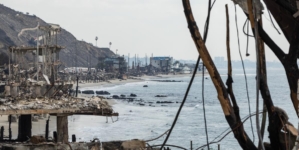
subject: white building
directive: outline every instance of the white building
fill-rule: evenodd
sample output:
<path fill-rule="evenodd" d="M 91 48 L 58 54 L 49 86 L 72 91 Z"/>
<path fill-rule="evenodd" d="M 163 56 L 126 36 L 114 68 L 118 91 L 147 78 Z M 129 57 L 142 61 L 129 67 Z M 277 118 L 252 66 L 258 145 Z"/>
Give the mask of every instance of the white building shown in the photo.
<path fill-rule="evenodd" d="M 66 73 L 77 73 L 75 72 L 80 73 L 87 73 L 88 72 L 88 68 L 86 67 L 67 67 L 69 68 L 65 68 L 64 71 Z M 90 71 L 94 71 L 97 69 L 93 68 L 89 68 L 92 70 Z"/>
<path fill-rule="evenodd" d="M 180 63 L 181 62 L 178 61 L 174 62 L 173 67 L 173 69 L 177 69 L 175 70 L 179 69 L 180 65 Z"/>
<path fill-rule="evenodd" d="M 180 73 L 185 74 L 190 74 L 192 70 L 191 68 L 186 65 L 185 64 L 182 68 L 181 66 L 181 70 Z"/>
<path fill-rule="evenodd" d="M 173 62 L 173 58 L 171 57 L 150 57 L 150 65 L 151 65 L 156 68 L 161 69 L 161 71 L 166 72 L 170 72 L 172 67 Z"/>

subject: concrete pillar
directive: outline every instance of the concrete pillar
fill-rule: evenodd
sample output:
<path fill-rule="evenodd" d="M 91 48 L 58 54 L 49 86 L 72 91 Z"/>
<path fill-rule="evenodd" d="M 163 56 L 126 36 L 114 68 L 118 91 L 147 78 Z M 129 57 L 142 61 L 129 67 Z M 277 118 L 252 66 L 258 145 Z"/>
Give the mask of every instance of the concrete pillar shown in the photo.
<path fill-rule="evenodd" d="M 41 93 L 41 86 L 35 86 L 35 97 L 39 97 L 43 96 Z"/>
<path fill-rule="evenodd" d="M 11 94 L 10 89 L 11 89 L 10 86 L 5 86 L 5 96 L 7 96 L 11 95 L 10 92 Z"/>
<path fill-rule="evenodd" d="M 20 141 L 24 141 L 28 140 L 28 136 L 30 138 L 32 135 L 32 131 L 31 133 L 32 125 L 31 116 L 30 114 L 28 115 L 20 115 L 18 125 L 18 140 Z"/>
<path fill-rule="evenodd" d="M 18 86 L 11 86 L 11 96 L 13 97 L 17 97 L 18 95 Z"/>
<path fill-rule="evenodd" d="M 68 116 L 66 115 L 57 115 L 57 142 L 68 143 Z"/>

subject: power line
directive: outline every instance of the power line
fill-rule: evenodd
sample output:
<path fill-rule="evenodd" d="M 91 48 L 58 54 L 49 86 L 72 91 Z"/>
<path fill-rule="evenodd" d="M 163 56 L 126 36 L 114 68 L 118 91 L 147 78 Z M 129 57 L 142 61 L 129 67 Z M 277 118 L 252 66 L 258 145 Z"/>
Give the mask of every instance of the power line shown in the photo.
<path fill-rule="evenodd" d="M 273 26 L 279 34 L 281 34 L 277 28 L 274 24 L 274 23 L 271 16 L 269 9 L 267 9 L 271 22 Z"/>
<path fill-rule="evenodd" d="M 205 69 L 204 64 L 203 62 L 202 67 L 202 100 L 203 104 L 202 102 L 203 107 L 204 119 L 205 128 L 206 140 L 208 148 L 209 149 L 210 149 L 209 145 L 209 141 L 207 128 L 207 124 L 205 110 L 205 106 L 204 91 L 204 67 Z M 211 4 L 211 0 L 209 0 L 208 11 L 208 15 L 206 20 L 205 27 L 206 27 L 204 31 L 204 43 L 206 43 L 206 41 L 208 33 L 209 24 L 210 18 L 210 13 L 212 8 Z M 213 4 L 214 6 L 214 3 Z"/>
<path fill-rule="evenodd" d="M 257 60 L 256 67 L 256 113 L 256 125 L 257 133 L 259 141 L 258 141 L 261 146 L 262 150 L 266 150 L 265 149 L 262 138 L 260 130 L 259 116 L 258 112 L 259 106 L 259 99 L 260 81 L 260 60 L 259 45 L 258 32 L 258 24 L 257 19 L 254 19 L 254 28 L 255 36 L 256 60 Z M 255 14 L 255 16 L 257 16 L 256 9 L 256 7 L 253 7 Z"/>
<path fill-rule="evenodd" d="M 246 73 L 243 60 L 240 47 L 239 34 L 239 32 L 237 22 L 237 14 L 236 5 L 234 5 L 235 11 L 235 20 L 237 33 L 238 41 L 238 45 L 239 53 L 241 60 L 244 74 L 246 87 L 247 98 L 248 100 L 249 114 L 251 114 L 250 100 L 249 97 L 248 86 Z M 253 142 L 254 144 L 255 137 L 253 129 L 252 120 L 250 117 L 251 128 L 253 137 Z"/>
<path fill-rule="evenodd" d="M 230 127 L 229 127 L 216 137 L 212 140 L 213 141 L 209 143 L 210 145 L 213 144 L 218 143 L 224 139 L 227 135 L 236 129 L 240 126 L 244 124 L 248 119 L 257 114 L 256 113 L 256 112 L 253 113 L 248 115 L 242 118 L 242 120 L 243 120 L 241 124 L 237 125 L 236 127 L 232 129 Z M 207 146 L 207 144 L 206 144 L 204 145 L 203 145 L 197 148 L 196 150 L 198 150 Z M 215 140 L 225 133 L 226 131 L 227 133 L 218 140 L 216 142 Z M 258 112 L 261 113 L 265 113 L 262 111 Z M 232 130 L 228 131 L 230 129 Z"/>
<path fill-rule="evenodd" d="M 206 115 L 205 110 L 205 106 L 204 91 L 204 68 L 205 68 L 203 64 L 202 66 L 202 102 L 203 108 L 204 118 L 205 130 L 206 136 L 206 140 L 208 148 L 208 150 L 210 149 L 209 145 L 209 141 L 207 127 Z"/>
<path fill-rule="evenodd" d="M 160 150 L 162 150 L 162 149 L 165 145 L 175 125 L 180 114 L 182 108 L 186 100 L 192 84 L 197 70 L 199 63 L 200 59 L 200 55 L 197 60 L 197 62 L 195 66 L 196 69 L 195 70 L 192 75 L 191 79 L 188 85 L 186 92 L 184 96 L 184 98 L 179 108 L 174 120 L 170 129 L 169 128 L 169 132 L 166 137 L 163 143 L 160 148 Z"/>
<path fill-rule="evenodd" d="M 247 18 L 244 23 L 243 28 L 243 32 L 246 36 L 255 37 L 253 35 L 249 35 L 249 31 L 247 29 L 247 34 L 245 31 L 245 27 L 246 23 L 248 28 L 249 23 L 248 25 L 248 18 Z"/>
<path fill-rule="evenodd" d="M 250 54 L 248 52 L 249 38 L 249 36 L 247 36 L 246 49 L 246 56 L 249 56 Z M 248 22 L 247 24 L 247 33 L 249 33 L 249 24 Z M 247 23 L 248 21 L 248 20 L 247 18 Z"/>
<path fill-rule="evenodd" d="M 170 129 L 169 128 L 169 132 L 166 137 L 163 143 L 160 148 L 160 150 L 162 150 L 162 149 L 165 145 L 175 125 L 180 114 L 182 108 L 186 100 L 191 87 L 195 76 L 199 65 L 200 60 L 200 56 L 199 55 L 196 63 L 195 68 L 193 72 L 192 76 L 187 88 L 186 92 L 184 96 L 184 98 L 179 108 L 174 120 Z M 203 41 L 205 42 L 207 37 L 208 29 L 209 26 L 210 12 L 212 8 L 211 6 L 211 0 L 209 0 L 209 7 L 208 14 L 205 25 L 204 37 Z M 216 0 L 214 0 L 213 4 L 212 6 L 213 6 Z"/>

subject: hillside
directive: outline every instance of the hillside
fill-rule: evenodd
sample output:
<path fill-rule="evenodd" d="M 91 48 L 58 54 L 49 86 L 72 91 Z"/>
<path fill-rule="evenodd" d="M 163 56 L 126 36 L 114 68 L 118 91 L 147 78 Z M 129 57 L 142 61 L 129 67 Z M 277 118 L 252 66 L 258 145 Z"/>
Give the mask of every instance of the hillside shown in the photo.
<path fill-rule="evenodd" d="M 37 37 L 38 33 L 37 31 L 25 31 L 18 39 L 18 35 L 21 30 L 25 28 L 33 28 L 37 26 L 37 25 L 44 26 L 48 24 L 45 21 L 38 17 L 34 15 L 30 15 L 19 12 L 0 4 L 0 65 L 8 62 L 8 57 L 7 52 L 9 46 L 35 46 L 36 42 L 33 40 Z M 91 44 L 81 41 L 77 40 L 72 34 L 62 27 L 62 31 L 57 35 L 58 41 L 58 45 L 65 47 L 67 47 L 60 52 L 60 60 L 66 64 L 66 66 L 73 66 L 77 64 L 77 66 L 87 66 L 87 59 L 90 59 L 91 65 L 95 66 L 97 62 L 97 56 L 102 57 L 112 56 L 115 55 L 109 48 L 100 48 L 96 47 Z M 29 54 L 28 55 L 27 59 L 30 59 Z M 77 63 L 75 62 L 77 57 Z M 54 24 L 59 24 L 58 22 Z"/>

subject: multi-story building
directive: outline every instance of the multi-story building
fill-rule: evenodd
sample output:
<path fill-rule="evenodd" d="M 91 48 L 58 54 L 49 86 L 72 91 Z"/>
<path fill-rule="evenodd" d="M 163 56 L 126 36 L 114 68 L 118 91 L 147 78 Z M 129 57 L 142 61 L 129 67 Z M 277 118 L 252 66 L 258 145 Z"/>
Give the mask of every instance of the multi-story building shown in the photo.
<path fill-rule="evenodd" d="M 104 69 L 108 72 L 118 71 L 122 74 L 126 72 L 127 70 L 127 63 L 124 57 L 118 56 L 116 57 L 112 57 L 102 58 L 98 59 L 100 60 L 99 65 L 99 69 Z"/>
<path fill-rule="evenodd" d="M 170 72 L 172 68 L 173 60 L 173 58 L 171 57 L 150 57 L 150 65 L 156 68 L 157 69 L 158 69 L 162 72 Z"/>

